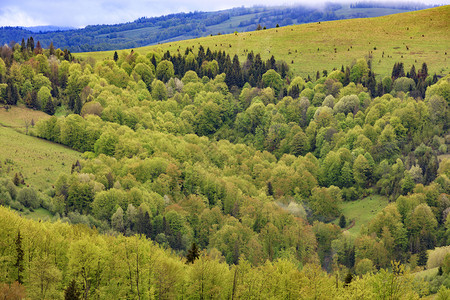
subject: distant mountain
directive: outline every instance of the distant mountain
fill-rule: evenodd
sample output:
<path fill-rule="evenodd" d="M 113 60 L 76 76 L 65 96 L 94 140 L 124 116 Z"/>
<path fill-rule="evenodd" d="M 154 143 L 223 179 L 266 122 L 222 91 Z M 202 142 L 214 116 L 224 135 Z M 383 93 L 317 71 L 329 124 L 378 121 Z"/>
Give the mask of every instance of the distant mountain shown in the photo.
<path fill-rule="evenodd" d="M 255 30 L 258 25 L 268 28 L 314 22 L 356 18 L 360 18 L 380 16 L 426 8 L 429 6 L 413 4 L 409 6 L 406 4 L 399 7 L 388 4 L 362 2 L 350 5 L 345 5 L 328 3 L 323 8 L 315 8 L 303 6 L 288 6 L 266 7 L 262 6 L 247 8 L 242 7 L 213 12 L 200 12 L 180 13 L 150 18 L 143 17 L 131 22 L 113 25 L 93 25 L 80 29 L 66 30 L 53 28 L 58 31 L 49 30 L 50 26 L 46 26 L 41 29 L 37 28 L 5 27 L 0 28 L 0 44 L 9 44 L 13 41 L 19 42 L 32 36 L 35 41 L 40 41 L 43 47 L 48 47 L 51 41 L 58 48 L 66 48 L 73 52 L 81 52 L 133 48 L 171 41 L 181 40 L 211 35 L 250 31 Z"/>
<path fill-rule="evenodd" d="M 26 27 L 22 27 L 25 29 L 35 33 L 44 32 L 64 31 L 72 30 L 76 30 L 76 28 L 72 27 L 55 26 L 51 25 L 46 25 L 48 26 L 40 26 Z"/>

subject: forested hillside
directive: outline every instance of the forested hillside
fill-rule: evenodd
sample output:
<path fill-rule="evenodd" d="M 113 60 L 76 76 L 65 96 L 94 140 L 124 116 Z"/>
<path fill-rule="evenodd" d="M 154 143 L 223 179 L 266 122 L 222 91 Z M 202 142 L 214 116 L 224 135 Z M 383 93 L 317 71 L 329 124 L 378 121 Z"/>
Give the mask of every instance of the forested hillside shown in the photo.
<path fill-rule="evenodd" d="M 281 298 L 360 299 L 389 298 L 415 299 L 437 293 L 441 300 L 449 296 L 450 274 L 450 189 L 449 130 L 450 74 L 439 76 L 428 71 L 427 60 L 408 67 L 400 60 L 393 64 L 389 75 L 377 78 L 372 68 L 373 61 L 362 57 L 337 69 L 323 69 L 314 76 L 302 77 L 290 69 L 289 64 L 277 57 L 263 59 L 260 53 L 249 51 L 244 58 L 198 45 L 176 51 L 120 52 L 102 61 L 74 59 L 69 52 L 54 48 L 44 49 L 30 40 L 25 46 L 2 47 L 0 53 L 0 100 L 6 115 L 11 107 L 23 106 L 52 115 L 26 127 L 29 135 L 64 145 L 82 153 L 82 159 L 66 161 L 54 180 L 44 190 L 35 177 L 17 171 L 16 153 L 2 153 L 0 203 L 24 215 L 32 215 L 36 210 L 47 211 L 54 223 L 26 220 L 6 208 L 0 208 L 0 282 L 7 283 L 0 290 L 26 294 L 33 298 L 61 298 L 69 292 L 85 298 L 220 298 Z M 358 223 L 359 231 L 351 231 L 357 219 L 348 210 L 349 204 L 358 204 L 364 224 Z M 423 270 L 435 273 L 429 277 L 414 274 Z M 13 136 L 9 128 L 5 136 Z"/>

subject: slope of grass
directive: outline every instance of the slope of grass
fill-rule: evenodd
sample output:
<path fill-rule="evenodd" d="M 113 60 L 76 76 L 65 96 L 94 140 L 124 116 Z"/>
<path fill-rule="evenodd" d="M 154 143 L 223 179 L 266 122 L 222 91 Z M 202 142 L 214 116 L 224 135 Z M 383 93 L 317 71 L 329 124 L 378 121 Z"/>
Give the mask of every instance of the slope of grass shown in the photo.
<path fill-rule="evenodd" d="M 395 62 L 403 61 L 407 72 L 413 63 L 418 70 L 424 61 L 428 64 L 429 73 L 446 74 L 450 69 L 447 59 L 450 49 L 450 37 L 448 33 L 450 28 L 450 6 L 444 6 L 430 9 L 367 19 L 355 19 L 306 24 L 242 33 L 207 37 L 133 49 L 143 55 L 160 47 L 163 51 L 169 51 L 174 54 L 190 46 L 196 52 L 200 44 L 213 50 L 224 50 L 231 55 L 237 54 L 243 62 L 249 50 L 261 54 L 263 59 L 268 59 L 272 55 L 287 62 L 295 74 L 303 76 L 309 75 L 314 76 L 318 70 L 330 70 L 351 64 L 355 59 L 372 57 L 372 69 L 380 76 L 390 75 Z M 114 50 L 103 52 L 91 52 L 74 54 L 79 58 L 93 57 L 98 60 L 113 57 Z"/>
<path fill-rule="evenodd" d="M 0 125 L 13 128 L 21 132 L 25 133 L 27 125 L 31 130 L 32 126 L 31 123 L 37 123 L 39 120 L 49 118 L 50 116 L 43 112 L 30 109 L 24 107 L 16 106 L 12 106 L 7 110 L 3 108 L 0 108 Z"/>
<path fill-rule="evenodd" d="M 372 218 L 385 207 L 388 203 L 387 198 L 382 196 L 377 195 L 373 195 L 360 200 L 348 202 L 344 202 L 341 207 L 343 215 L 347 218 L 346 219 L 349 226 L 353 220 L 354 221 L 354 226 L 347 230 L 353 235 L 359 234 L 362 225 L 367 225 Z M 336 219 L 336 225 L 339 221 L 339 219 Z"/>
<path fill-rule="evenodd" d="M 23 214 L 26 217 L 33 220 L 38 221 L 42 220 L 43 221 L 48 221 L 52 220 L 53 216 L 51 212 L 41 207 L 41 208 L 36 209 L 32 212 L 29 211 Z"/>
<path fill-rule="evenodd" d="M 61 145 L 50 142 L 20 133 L 11 128 L 0 126 L 0 176 L 13 178 L 15 173 L 22 172 L 26 184 L 32 186 L 37 190 L 44 191 L 52 185 L 57 179 L 60 173 L 70 173 L 72 164 L 77 160 L 81 158 L 81 153 L 75 151 Z"/>

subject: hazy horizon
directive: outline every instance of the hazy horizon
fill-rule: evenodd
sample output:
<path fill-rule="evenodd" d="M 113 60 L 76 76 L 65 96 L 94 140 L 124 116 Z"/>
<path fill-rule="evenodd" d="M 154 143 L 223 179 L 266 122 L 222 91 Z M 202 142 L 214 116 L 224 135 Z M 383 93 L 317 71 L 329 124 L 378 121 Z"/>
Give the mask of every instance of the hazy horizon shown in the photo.
<path fill-rule="evenodd" d="M 154 17 L 174 13 L 200 11 L 215 11 L 243 6 L 248 7 L 259 5 L 265 6 L 294 5 L 322 6 L 326 3 L 355 3 L 359 1 L 334 1 L 318 0 L 312 5 L 310 1 L 263 0 L 252 0 L 248 1 L 236 0 L 231 0 L 222 3 L 200 0 L 189 1 L 185 0 L 150 1 L 136 0 L 127 1 L 111 0 L 105 1 L 80 0 L 74 5 L 70 0 L 51 0 L 45 1 L 23 0 L 2 0 L 3 4 L 0 10 L 0 26 L 20 26 L 27 27 L 48 25 L 81 28 L 88 25 L 107 24 L 114 24 L 133 21 L 141 17 Z M 421 1 L 367 1 L 386 3 L 405 3 L 433 5 L 445 5 L 450 4 L 450 0 L 436 1 L 431 0 Z"/>

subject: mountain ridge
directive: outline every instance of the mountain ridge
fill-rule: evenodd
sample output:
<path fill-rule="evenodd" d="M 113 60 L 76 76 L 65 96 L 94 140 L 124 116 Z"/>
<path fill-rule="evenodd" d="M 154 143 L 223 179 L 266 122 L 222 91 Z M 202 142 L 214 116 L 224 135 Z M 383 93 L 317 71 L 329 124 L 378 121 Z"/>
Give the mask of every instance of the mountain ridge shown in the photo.
<path fill-rule="evenodd" d="M 257 6 L 249 8 L 241 7 L 212 12 L 198 12 L 180 13 L 150 18 L 142 17 L 132 22 L 110 25 L 89 25 L 82 29 L 70 30 L 61 30 L 42 32 L 33 32 L 33 29 L 17 27 L 0 27 L 0 43 L 9 44 L 13 41 L 20 43 L 21 39 L 26 39 L 33 35 L 34 40 L 40 40 L 42 47 L 48 47 L 52 41 L 54 46 L 60 48 L 66 48 L 73 52 L 79 52 L 126 49 L 150 45 L 172 40 L 181 40 L 211 35 L 232 33 L 236 31 L 243 32 L 255 30 L 259 24 L 263 27 L 271 28 L 296 24 L 361 17 L 371 17 L 403 12 L 428 7 L 415 5 L 403 7 L 371 5 L 375 7 L 361 7 L 356 4 L 352 7 L 331 3 L 322 8 L 313 8 L 306 6 L 275 6 L 271 7 Z"/>

